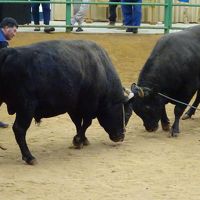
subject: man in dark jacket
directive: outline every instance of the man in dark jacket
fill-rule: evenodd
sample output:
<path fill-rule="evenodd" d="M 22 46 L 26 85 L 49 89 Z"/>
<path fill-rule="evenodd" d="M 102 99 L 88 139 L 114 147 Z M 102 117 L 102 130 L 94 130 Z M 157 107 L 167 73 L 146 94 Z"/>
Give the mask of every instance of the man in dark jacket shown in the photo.
<path fill-rule="evenodd" d="M 115 25 L 117 16 L 116 11 L 118 5 L 114 4 L 109 4 L 109 25 Z M 109 2 L 121 2 L 121 0 L 109 0 Z"/>
<path fill-rule="evenodd" d="M 0 25 L 0 48 L 8 47 L 9 45 L 8 41 L 10 40 L 16 35 L 17 31 L 18 25 L 16 20 L 10 17 L 7 17 L 3 19 Z"/>
<path fill-rule="evenodd" d="M 8 41 L 12 39 L 16 34 L 17 32 L 18 24 L 16 20 L 10 17 L 7 17 L 3 19 L 0 25 L 0 49 L 3 48 L 7 48 L 9 45 Z M 8 126 L 9 125 L 0 121 L 0 128 L 7 128 Z M 0 104 L 1 106 L 1 102 Z"/>

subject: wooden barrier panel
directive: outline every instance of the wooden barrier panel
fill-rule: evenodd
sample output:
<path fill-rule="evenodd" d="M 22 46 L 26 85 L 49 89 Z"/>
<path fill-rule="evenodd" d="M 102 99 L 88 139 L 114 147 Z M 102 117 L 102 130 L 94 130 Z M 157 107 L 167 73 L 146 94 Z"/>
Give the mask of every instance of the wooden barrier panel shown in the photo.
<path fill-rule="evenodd" d="M 18 23 L 18 24 L 22 25 L 31 23 L 31 5 L 29 4 L 23 3 L 19 4 L 15 3 L 10 4 L 6 3 L 1 3 L 0 6 L 0 21 L 5 17 L 12 17 L 16 19 Z"/>

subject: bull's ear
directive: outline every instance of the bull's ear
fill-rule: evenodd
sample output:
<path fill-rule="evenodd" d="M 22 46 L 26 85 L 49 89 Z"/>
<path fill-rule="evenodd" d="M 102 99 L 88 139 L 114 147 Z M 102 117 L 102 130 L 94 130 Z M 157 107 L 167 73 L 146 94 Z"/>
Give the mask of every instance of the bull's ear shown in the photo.
<path fill-rule="evenodd" d="M 137 86 L 134 82 L 131 86 L 131 90 L 134 94 L 134 95 L 138 96 L 142 98 L 148 96 L 150 96 L 152 94 L 152 90 L 149 88 L 145 87 L 141 87 Z"/>

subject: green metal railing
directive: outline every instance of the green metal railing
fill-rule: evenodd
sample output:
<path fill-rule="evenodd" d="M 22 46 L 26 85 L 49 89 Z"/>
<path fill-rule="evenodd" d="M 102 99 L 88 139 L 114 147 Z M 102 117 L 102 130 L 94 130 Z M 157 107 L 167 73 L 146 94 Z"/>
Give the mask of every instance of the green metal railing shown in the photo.
<path fill-rule="evenodd" d="M 196 7 L 200 7 L 200 4 L 194 4 L 174 3 L 174 0 L 165 0 L 161 3 L 152 3 L 148 2 L 140 3 L 132 3 L 112 2 L 85 2 L 83 3 L 82 1 L 78 2 L 73 2 L 73 0 L 59 1 L 54 0 L 46 1 L 42 1 L 16 0 L 11 0 L 7 1 L 3 0 L 0 0 L 0 4 L 3 3 L 42 3 L 61 4 L 65 4 L 66 6 L 66 21 L 65 25 L 57 25 L 54 27 L 64 27 L 66 28 L 66 32 L 70 32 L 71 31 L 71 27 L 78 27 L 76 26 L 72 26 L 70 22 L 71 20 L 71 8 L 72 4 L 88 4 L 93 5 L 91 4 L 102 5 L 107 5 L 111 4 L 118 5 L 133 5 L 152 6 L 160 6 L 164 7 L 164 22 L 163 26 L 139 26 L 141 27 L 134 26 L 135 27 L 145 29 L 164 29 L 164 33 L 169 33 L 170 29 L 182 29 L 184 28 L 172 26 L 172 15 L 173 7 L 178 6 Z M 81 27 L 92 28 L 107 28 L 108 26 L 108 25 L 101 26 L 99 25 L 85 25 Z M 125 28 L 123 27 L 129 28 L 134 27 L 132 26 L 110 26 L 108 27 L 111 28 Z M 23 25 L 20 27 L 31 27 L 35 25 L 33 25 Z"/>

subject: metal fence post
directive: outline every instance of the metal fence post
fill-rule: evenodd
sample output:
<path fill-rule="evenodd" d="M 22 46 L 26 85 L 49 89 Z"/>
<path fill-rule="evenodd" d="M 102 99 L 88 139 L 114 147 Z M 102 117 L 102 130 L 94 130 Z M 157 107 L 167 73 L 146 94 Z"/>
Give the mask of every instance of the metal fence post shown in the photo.
<path fill-rule="evenodd" d="M 173 5 L 172 1 L 174 0 L 165 0 L 165 6 L 164 21 L 165 27 L 164 32 L 166 33 L 164 34 L 169 33 L 170 30 L 172 25 L 172 13 Z"/>
<path fill-rule="evenodd" d="M 70 32 L 71 30 L 71 26 L 70 28 L 71 22 L 71 0 L 66 0 L 66 25 L 69 27 L 66 27 L 66 32 Z"/>

